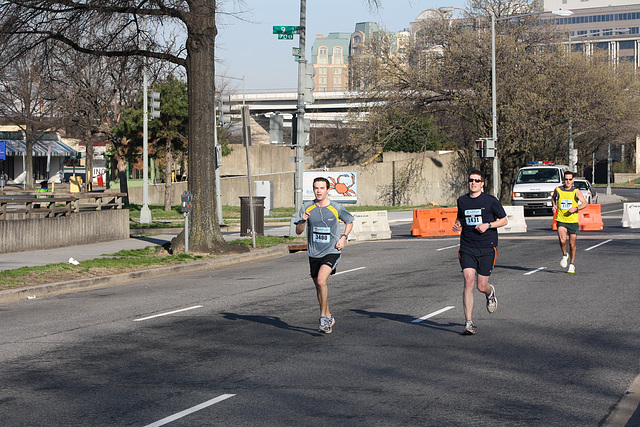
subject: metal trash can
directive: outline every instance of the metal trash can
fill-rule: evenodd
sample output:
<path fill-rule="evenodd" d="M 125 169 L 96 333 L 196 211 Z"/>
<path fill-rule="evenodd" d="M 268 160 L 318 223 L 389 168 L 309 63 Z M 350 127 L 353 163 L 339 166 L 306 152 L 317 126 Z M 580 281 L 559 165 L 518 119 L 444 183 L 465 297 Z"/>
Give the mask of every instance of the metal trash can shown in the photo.
<path fill-rule="evenodd" d="M 244 237 L 248 236 L 251 237 L 250 199 L 249 196 L 240 196 L 241 202 L 241 215 L 240 236 Z M 253 199 L 255 230 L 256 235 L 264 235 L 264 196 L 254 196 Z"/>

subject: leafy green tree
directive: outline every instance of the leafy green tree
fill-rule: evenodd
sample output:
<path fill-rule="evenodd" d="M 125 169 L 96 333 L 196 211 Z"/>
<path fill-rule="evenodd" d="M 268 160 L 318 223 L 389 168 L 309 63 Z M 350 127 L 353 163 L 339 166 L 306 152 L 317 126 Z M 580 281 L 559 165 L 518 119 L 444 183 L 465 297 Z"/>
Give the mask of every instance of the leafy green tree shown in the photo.
<path fill-rule="evenodd" d="M 165 211 L 171 210 L 171 189 L 173 165 L 175 156 L 182 158 L 186 155 L 188 146 L 188 99 L 187 86 L 185 82 L 180 82 L 175 76 L 170 76 L 156 88 L 161 95 L 161 115 L 159 119 L 150 120 L 149 124 L 150 146 L 150 153 L 155 157 L 157 162 L 164 167 L 165 184 L 164 207 Z"/>

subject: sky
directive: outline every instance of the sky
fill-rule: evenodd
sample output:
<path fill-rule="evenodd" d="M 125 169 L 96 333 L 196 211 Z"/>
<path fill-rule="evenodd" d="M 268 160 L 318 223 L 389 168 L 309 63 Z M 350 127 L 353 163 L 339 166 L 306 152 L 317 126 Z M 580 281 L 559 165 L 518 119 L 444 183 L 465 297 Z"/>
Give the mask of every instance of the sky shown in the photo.
<path fill-rule="evenodd" d="M 272 32 L 272 26 L 298 26 L 300 22 L 300 0 L 244 0 L 243 7 L 234 6 L 233 2 L 229 0 L 225 6 L 225 11 L 230 13 L 218 17 L 217 56 L 217 65 L 216 74 L 244 80 L 246 93 L 290 89 L 295 92 L 297 85 L 297 65 L 292 54 L 292 48 L 299 46 L 299 37 L 295 34 L 293 40 L 280 40 Z M 410 23 L 424 10 L 450 6 L 464 8 L 467 3 L 463 0 L 380 0 L 382 8 L 376 11 L 370 12 L 365 0 L 307 0 L 306 17 L 307 32 L 306 41 L 306 58 L 310 61 L 311 49 L 317 34 L 327 35 L 331 32 L 353 32 L 357 22 L 376 21 L 387 31 L 399 31 L 409 27 Z M 242 81 L 229 79 L 230 86 L 238 91 L 242 91 Z M 243 20 L 233 18 L 229 15 L 238 10 L 247 11 L 242 13 Z"/>

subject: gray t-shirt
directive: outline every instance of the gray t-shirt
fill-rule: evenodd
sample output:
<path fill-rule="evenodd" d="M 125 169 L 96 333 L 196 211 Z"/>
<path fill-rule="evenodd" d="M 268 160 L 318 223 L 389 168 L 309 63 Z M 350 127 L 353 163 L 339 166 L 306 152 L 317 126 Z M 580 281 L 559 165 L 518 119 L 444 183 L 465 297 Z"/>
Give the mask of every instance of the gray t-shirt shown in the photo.
<path fill-rule="evenodd" d="M 310 215 L 306 223 L 308 256 L 315 258 L 321 258 L 328 254 L 341 253 L 335 246 L 343 233 L 340 230 L 340 220 L 347 224 L 352 223 L 354 219 L 353 215 L 346 210 L 341 204 L 330 201 L 329 205 L 325 207 L 318 206 L 315 201 L 311 201 L 304 204 L 300 211 L 296 220 L 295 224 L 302 222 L 302 215 L 308 211 Z"/>

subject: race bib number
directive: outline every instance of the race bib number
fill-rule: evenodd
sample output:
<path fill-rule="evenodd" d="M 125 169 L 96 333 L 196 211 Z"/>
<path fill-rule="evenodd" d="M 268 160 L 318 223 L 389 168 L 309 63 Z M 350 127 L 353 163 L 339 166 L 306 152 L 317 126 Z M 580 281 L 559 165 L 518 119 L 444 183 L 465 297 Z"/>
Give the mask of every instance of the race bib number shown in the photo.
<path fill-rule="evenodd" d="M 313 227 L 312 232 L 312 241 L 316 243 L 322 243 L 326 244 L 330 243 L 330 238 L 331 236 L 329 227 Z"/>
<path fill-rule="evenodd" d="M 480 209 L 474 209 L 470 210 L 465 210 L 464 213 L 466 223 L 468 226 L 472 226 L 474 227 L 482 223 L 482 210 Z"/>
<path fill-rule="evenodd" d="M 561 210 L 567 210 L 571 208 L 573 203 L 574 202 L 570 199 L 561 199 L 561 201 L 560 206 Z"/>

